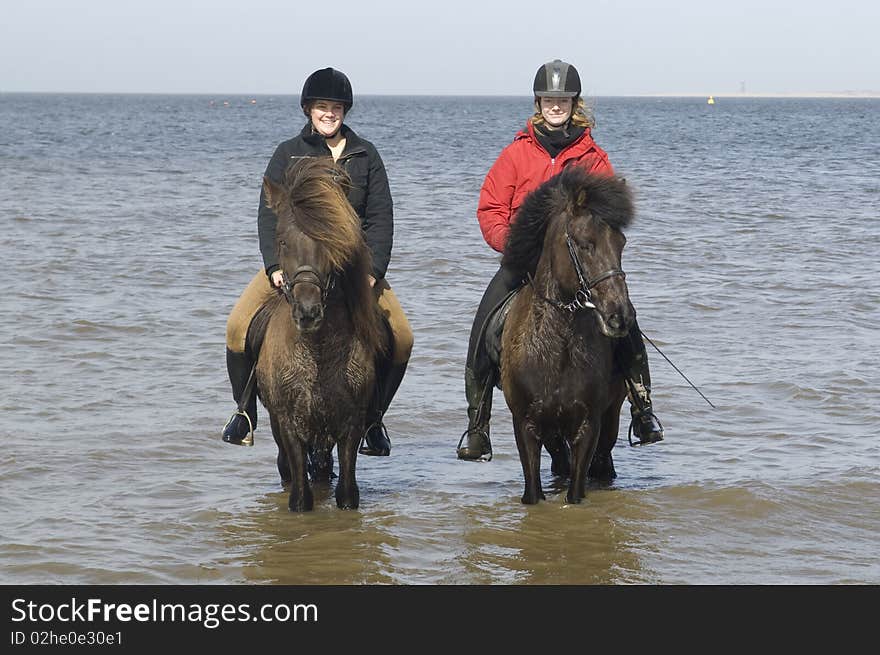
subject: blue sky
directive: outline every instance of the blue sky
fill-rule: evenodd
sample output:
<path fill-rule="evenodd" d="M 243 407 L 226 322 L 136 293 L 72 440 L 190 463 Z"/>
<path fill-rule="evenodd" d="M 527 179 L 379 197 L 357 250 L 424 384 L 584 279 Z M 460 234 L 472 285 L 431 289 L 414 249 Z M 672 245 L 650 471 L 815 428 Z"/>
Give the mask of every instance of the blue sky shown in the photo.
<path fill-rule="evenodd" d="M 529 94 L 534 71 L 545 61 L 559 57 L 578 66 L 588 95 L 771 93 L 880 92 L 880 2 L 863 0 L 764 0 L 714 1 L 583 0 L 571 2 L 431 0 L 332 0 L 176 0 L 0 0 L 0 91 L 119 92 L 282 94 L 298 93 L 305 76 L 319 67 L 333 66 L 347 72 L 357 94 Z"/>

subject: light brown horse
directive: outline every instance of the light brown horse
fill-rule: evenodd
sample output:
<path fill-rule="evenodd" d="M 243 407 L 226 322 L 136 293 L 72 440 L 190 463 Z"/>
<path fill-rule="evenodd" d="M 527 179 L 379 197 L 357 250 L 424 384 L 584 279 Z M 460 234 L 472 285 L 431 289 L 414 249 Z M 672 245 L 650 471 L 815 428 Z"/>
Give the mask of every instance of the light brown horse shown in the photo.
<path fill-rule="evenodd" d="M 355 474 L 358 445 L 367 428 L 366 417 L 376 386 L 376 366 L 388 349 L 387 336 L 368 278 L 371 271 L 371 256 L 362 234 L 361 222 L 347 200 L 344 187 L 349 182 L 344 172 L 326 158 L 303 158 L 290 165 L 280 186 L 264 178 L 266 201 L 278 217 L 276 244 L 279 263 L 286 276 L 282 294 L 268 303 L 255 320 L 248 339 L 262 338 L 256 369 L 258 393 L 269 414 L 273 436 L 278 446 L 278 469 L 284 483 L 290 482 L 289 510 L 306 512 L 314 507 L 309 472 L 313 481 L 330 481 L 333 466 L 332 449 L 337 448 L 339 472 L 335 493 L 337 506 L 346 510 L 359 507 L 359 491 Z"/>
<path fill-rule="evenodd" d="M 589 175 L 573 165 L 535 190 L 524 202 L 510 231 L 503 264 L 531 280 L 514 298 L 502 334 L 501 385 L 513 418 L 514 430 L 525 480 L 522 503 L 533 504 L 544 498 L 540 477 L 540 457 L 542 444 L 551 454 L 556 475 L 571 475 L 566 501 L 578 504 L 585 495 L 585 478 L 611 479 L 615 476 L 611 451 L 617 439 L 620 409 L 625 396 L 624 378 L 614 363 L 614 339 L 625 336 L 636 314 L 629 300 L 621 258 L 626 239 L 622 232 L 633 216 L 632 199 L 623 180 Z"/>

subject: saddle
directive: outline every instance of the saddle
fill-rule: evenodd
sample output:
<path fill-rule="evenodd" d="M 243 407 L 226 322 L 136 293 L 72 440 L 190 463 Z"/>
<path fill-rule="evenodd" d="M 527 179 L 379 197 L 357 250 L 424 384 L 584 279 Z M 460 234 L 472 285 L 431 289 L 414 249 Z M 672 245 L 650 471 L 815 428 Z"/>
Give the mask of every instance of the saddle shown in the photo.
<path fill-rule="evenodd" d="M 271 312 L 270 303 L 265 303 L 257 312 L 252 319 L 247 331 L 246 342 L 246 351 L 251 360 L 256 364 L 266 332 Z"/>
<path fill-rule="evenodd" d="M 492 309 L 482 327 L 475 354 L 474 369 L 478 376 L 482 377 L 491 373 L 491 378 L 496 388 L 501 389 L 500 370 L 502 347 L 502 337 L 504 325 L 512 300 L 520 289 L 516 289 L 508 293 L 501 302 Z"/>

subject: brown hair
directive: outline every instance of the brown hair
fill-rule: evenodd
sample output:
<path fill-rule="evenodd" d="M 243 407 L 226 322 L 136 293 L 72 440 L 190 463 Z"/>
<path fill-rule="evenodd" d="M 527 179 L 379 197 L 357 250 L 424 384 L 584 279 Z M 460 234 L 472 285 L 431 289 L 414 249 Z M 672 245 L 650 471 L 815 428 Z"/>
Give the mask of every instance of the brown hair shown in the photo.
<path fill-rule="evenodd" d="M 345 103 L 341 103 L 341 101 L 335 100 L 326 100 L 318 98 L 319 99 L 310 100 L 303 104 L 302 107 L 303 114 L 311 121 L 310 113 L 313 106 L 318 102 L 339 102 L 344 106 L 343 115 L 343 120 L 348 117 L 350 109 L 345 109 Z"/>

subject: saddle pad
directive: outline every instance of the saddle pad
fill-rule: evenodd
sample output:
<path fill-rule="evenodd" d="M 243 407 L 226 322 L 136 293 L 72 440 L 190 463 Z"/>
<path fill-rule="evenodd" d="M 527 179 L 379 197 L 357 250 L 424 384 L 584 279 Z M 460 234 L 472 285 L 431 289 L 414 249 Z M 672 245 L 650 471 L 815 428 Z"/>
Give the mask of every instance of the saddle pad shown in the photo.
<path fill-rule="evenodd" d="M 492 312 L 487 320 L 483 340 L 486 351 L 486 355 L 491 364 L 494 369 L 499 370 L 500 368 L 502 345 L 502 336 L 505 319 L 509 311 L 512 300 L 519 290 L 514 290 L 507 295 L 504 299 Z M 496 385 L 500 389 L 500 375 L 495 375 Z"/>

